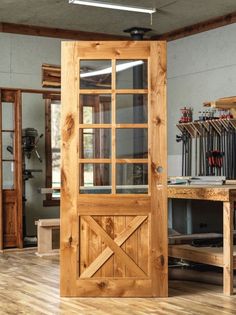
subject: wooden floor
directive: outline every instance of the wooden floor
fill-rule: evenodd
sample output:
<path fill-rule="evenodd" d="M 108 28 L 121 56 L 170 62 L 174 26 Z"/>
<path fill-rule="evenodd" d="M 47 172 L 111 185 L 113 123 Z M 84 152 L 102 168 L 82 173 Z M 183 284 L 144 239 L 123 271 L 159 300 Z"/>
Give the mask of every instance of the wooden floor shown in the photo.
<path fill-rule="evenodd" d="M 0 314 L 26 314 L 33 315 L 44 314 L 53 315 L 62 314 L 71 315 L 75 314 L 80 315 L 144 315 L 150 314 L 177 315 L 203 315 L 236 314 L 236 295 L 231 297 L 223 296 L 221 287 L 190 282 L 184 282 L 174 281 L 170 282 L 170 297 L 163 299 L 143 299 L 139 298 L 135 299 L 123 298 L 84 298 L 68 299 L 59 297 L 59 262 L 56 256 L 49 258 L 39 258 L 31 251 L 26 252 L 0 254 Z"/>

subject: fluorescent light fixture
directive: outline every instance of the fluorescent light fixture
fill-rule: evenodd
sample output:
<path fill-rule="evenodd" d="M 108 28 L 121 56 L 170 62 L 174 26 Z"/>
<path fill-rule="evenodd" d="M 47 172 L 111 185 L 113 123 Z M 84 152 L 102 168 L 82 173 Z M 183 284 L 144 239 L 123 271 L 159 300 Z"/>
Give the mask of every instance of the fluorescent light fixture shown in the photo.
<path fill-rule="evenodd" d="M 80 74 L 80 77 L 83 78 L 95 76 L 99 75 L 110 74 L 112 72 L 112 68 L 110 67 L 100 70 L 83 73 Z M 144 63 L 142 60 L 136 60 L 138 61 L 134 61 L 121 64 L 116 66 L 116 72 L 119 72 L 136 66 L 140 65 Z"/>
<path fill-rule="evenodd" d="M 128 6 L 119 4 L 114 4 L 97 1 L 93 1 L 89 0 L 88 1 L 78 0 L 69 0 L 69 3 L 79 4 L 81 5 L 92 6 L 96 7 L 112 9 L 129 11 L 134 12 L 145 13 L 152 14 L 156 12 L 156 9 L 154 8 L 148 8 L 132 6 Z"/>

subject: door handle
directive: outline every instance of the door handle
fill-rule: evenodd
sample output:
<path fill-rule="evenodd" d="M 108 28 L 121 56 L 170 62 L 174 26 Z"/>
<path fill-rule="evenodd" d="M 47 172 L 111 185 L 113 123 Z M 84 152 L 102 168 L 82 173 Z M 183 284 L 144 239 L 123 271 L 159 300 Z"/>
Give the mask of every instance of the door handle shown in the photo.
<path fill-rule="evenodd" d="M 163 173 L 164 170 L 162 166 L 157 166 L 155 169 L 156 173 L 160 174 Z"/>

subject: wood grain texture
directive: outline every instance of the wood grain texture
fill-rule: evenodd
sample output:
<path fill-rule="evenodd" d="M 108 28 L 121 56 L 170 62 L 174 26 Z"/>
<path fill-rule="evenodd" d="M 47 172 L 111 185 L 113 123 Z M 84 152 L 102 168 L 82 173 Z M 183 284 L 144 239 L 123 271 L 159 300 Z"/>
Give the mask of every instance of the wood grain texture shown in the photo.
<path fill-rule="evenodd" d="M 227 295 L 231 295 L 233 292 L 233 256 L 234 252 L 233 239 L 233 229 L 234 207 L 234 202 L 230 201 L 232 202 L 224 202 L 223 205 L 223 233 L 224 237 L 223 262 L 223 273 L 224 281 L 223 279 L 224 293 Z"/>
<path fill-rule="evenodd" d="M 196 247 L 189 245 L 169 245 L 169 256 L 172 257 L 181 258 L 192 261 L 197 262 L 199 262 L 207 264 L 216 266 L 223 267 L 223 250 L 222 248 L 202 247 L 203 248 Z"/>
<path fill-rule="evenodd" d="M 41 36 L 46 37 L 66 39 L 81 40 L 107 40 L 126 39 L 126 37 L 101 33 L 95 33 L 83 31 L 71 30 L 56 28 L 45 27 L 39 26 L 10 23 L 0 22 L 0 32 L 26 35 L 35 36 Z"/>
<path fill-rule="evenodd" d="M 22 163 L 22 107 L 22 94 L 20 90 L 19 89 L 16 93 L 15 108 L 15 186 L 17 197 L 16 195 L 17 201 L 16 199 L 17 211 L 17 247 L 19 248 L 23 248 L 23 205 L 22 201 L 23 189 Z"/>
<path fill-rule="evenodd" d="M 131 298 L 127 299 L 119 298 L 76 298 L 70 299 L 60 298 L 59 293 L 59 257 L 57 256 L 40 258 L 35 255 L 35 251 L 31 249 L 27 251 L 11 252 L 9 251 L 0 255 L 0 281 L 1 285 L 0 296 L 1 314 L 6 314 L 13 315 L 17 314 L 32 315 L 63 315 L 67 314 L 72 315 L 84 314 L 89 315 L 145 315 L 149 314 L 174 315 L 210 315 L 214 314 L 225 315 L 234 315 L 236 300 L 235 296 L 223 296 L 221 286 L 211 285 L 189 281 L 170 281 L 169 286 L 170 299 L 162 298 L 157 299 L 143 298 Z"/>
<path fill-rule="evenodd" d="M 2 206 L 3 204 L 3 248 L 6 248 L 17 247 L 18 243 L 18 238 L 17 240 L 18 235 L 17 230 L 18 230 L 17 205 L 17 194 L 15 189 L 13 190 L 3 190 L 3 201 Z"/>
<path fill-rule="evenodd" d="M 62 192 L 61 197 L 63 201 L 61 205 L 62 224 L 61 243 L 61 296 L 68 296 L 158 296 L 167 296 L 167 217 L 166 168 L 166 44 L 143 41 L 139 42 L 100 42 L 72 42 L 63 44 L 62 63 L 62 149 L 64 153 L 62 159 Z M 85 127 L 81 123 L 80 94 L 96 94 L 111 94 L 112 104 L 112 119 L 111 124 L 105 126 L 112 129 L 112 153 L 110 159 L 102 162 L 111 162 L 112 176 L 112 194 L 83 194 L 79 192 L 80 165 L 89 161 L 79 159 L 81 148 L 81 133 L 76 131 Z M 162 163 L 165 170 L 161 176 L 152 175 L 153 181 L 149 181 L 151 188 L 148 194 L 116 194 L 116 165 L 120 160 L 116 158 L 116 128 L 149 128 L 149 155 L 147 159 L 137 159 L 137 163 L 145 162 L 151 171 L 151 163 Z M 116 124 L 116 104 L 115 63 L 116 59 L 149 59 L 149 86 L 147 90 L 138 90 L 149 95 L 149 119 L 148 124 Z M 112 59 L 112 90 L 87 90 L 77 89 L 80 83 L 79 70 L 79 59 Z M 121 234 L 140 216 L 148 217 L 144 224 L 135 229 L 121 244 L 117 243 Z M 122 163 L 132 163 L 134 159 L 123 159 Z M 105 124 L 100 124 L 93 127 L 100 128 Z M 130 93 L 135 94 L 136 90 L 132 89 Z M 152 192 L 158 195 L 152 198 Z M 91 124 L 86 127 L 91 128 Z"/>
<path fill-rule="evenodd" d="M 125 230 L 128 232 L 126 228 L 126 220 L 125 216 L 115 216 L 114 219 L 115 220 L 114 225 L 114 238 L 117 243 L 117 244 L 121 245 L 122 250 L 124 250 L 125 252 L 126 245 L 119 242 L 119 237 L 121 238 L 123 233 L 121 233 Z M 122 261 L 123 260 L 116 256 L 114 258 L 114 277 L 121 277 L 121 278 L 126 276 L 126 268 Z M 136 227 L 136 225 L 133 226 Z"/>
<path fill-rule="evenodd" d="M 150 42 L 151 52 L 150 51 L 151 94 L 151 103 L 150 112 L 149 131 L 151 139 L 151 223 L 151 250 L 152 252 L 151 271 L 153 282 L 153 296 L 159 296 L 166 297 L 168 294 L 168 262 L 167 231 L 167 191 L 166 187 L 167 179 L 167 117 L 166 94 L 166 42 Z M 159 166 L 163 168 L 163 172 L 157 174 L 156 170 Z M 157 226 L 157 222 L 162 222 Z"/>
<path fill-rule="evenodd" d="M 94 262 L 101 252 L 102 250 L 102 239 L 100 235 L 95 231 L 94 231 L 85 219 L 84 217 L 83 219 L 87 224 L 89 230 L 88 231 L 88 249 L 87 249 L 89 256 L 89 262 L 88 260 L 89 266 Z M 94 220 L 99 224 L 102 224 L 102 217 L 96 216 L 94 216 Z M 100 268 L 94 272 L 94 277 L 100 277 L 102 276 Z M 83 252 L 82 251 L 86 245 L 86 243 L 84 244 L 81 243 L 82 246 L 81 247 L 80 252 Z"/>
<path fill-rule="evenodd" d="M 52 87 L 61 88 L 61 68 L 60 66 L 45 64 L 43 64 L 41 69 L 42 71 L 42 87 Z"/>
<path fill-rule="evenodd" d="M 127 240 L 140 226 L 147 218 L 147 216 L 138 216 L 134 218 L 128 223 L 130 224 L 125 225 L 125 217 L 116 216 L 111 220 L 114 220 L 113 223 L 109 223 L 109 228 L 104 229 L 110 237 L 113 233 L 113 227 L 114 229 L 119 221 L 123 223 L 119 225 L 120 233 L 115 236 L 114 241 L 116 244 L 122 248 L 122 246 Z M 104 245 L 101 247 L 102 251 L 80 275 L 80 278 L 88 278 L 93 276 L 101 268 L 114 253 L 109 247 L 105 246 L 104 241 L 103 243 Z M 116 273 L 115 270 L 110 270 L 114 267 L 109 266 L 108 269 L 110 274 L 107 276 L 114 277 L 119 277 L 120 272 L 120 268 L 124 271 L 121 273 L 121 277 L 125 275 L 125 265 L 119 257 L 115 256 L 114 258 L 122 267 L 116 267 L 119 270 Z M 103 225 L 104 217 L 95 216 L 94 219 L 98 224 Z M 90 247 L 85 248 L 85 244 L 81 243 L 80 255 L 84 255 L 83 252 L 84 248 L 88 252 L 91 250 Z M 102 270 L 103 277 L 105 272 L 106 274 L 106 270 Z M 81 217 L 81 220 L 83 220 L 83 217 Z M 109 221 L 111 218 L 109 216 Z M 143 235 L 146 237 L 148 235 Z M 123 249 L 127 248 L 125 246 Z M 89 224 L 86 225 L 89 226 Z"/>
<path fill-rule="evenodd" d="M 77 218 L 77 211 L 78 177 L 77 148 L 78 142 L 76 129 L 78 131 L 77 106 L 77 76 L 76 57 L 74 53 L 74 44 L 65 42 L 62 45 L 62 99 L 61 122 L 61 147 L 61 206 L 60 204 L 61 232 L 60 244 L 61 252 L 61 295 L 76 295 L 77 263 L 77 245 L 79 242 L 79 234 Z"/>
<path fill-rule="evenodd" d="M 145 274 L 141 268 L 132 260 L 130 256 L 126 254 L 110 236 L 106 232 L 91 216 L 83 216 L 84 219 L 92 230 L 98 235 L 102 237 L 103 242 L 114 252 L 114 254 L 118 255 L 130 270 L 135 273 L 136 276 L 145 276 Z"/>
<path fill-rule="evenodd" d="M 19 88 L 5 87 L 3 88 L 2 89 L 2 101 L 5 102 L 14 102 L 15 100 L 15 92 L 20 91 L 23 93 L 27 93 L 40 94 L 48 96 L 49 94 L 52 95 L 60 95 L 60 91 L 43 89 L 35 89 Z"/>
<path fill-rule="evenodd" d="M 135 59 L 144 59 L 149 58 L 150 54 L 150 41 L 118 41 L 114 42 L 110 41 L 104 42 L 106 41 L 92 41 L 88 42 L 82 41 L 80 42 L 75 42 L 75 48 L 80 58 L 93 59 L 108 59 L 108 55 L 110 59 L 116 58 L 114 59 L 133 59 L 135 56 Z"/>
<path fill-rule="evenodd" d="M 236 189 L 234 185 L 209 186 L 197 186 L 173 185 L 169 185 L 168 188 L 168 198 L 179 199 L 196 199 L 200 200 L 219 201 L 229 201 L 231 197 L 235 195 L 236 193 Z"/>
<path fill-rule="evenodd" d="M 147 243 L 147 240 L 150 240 L 150 217 L 148 217 L 146 221 L 141 225 L 137 231 L 137 249 L 138 247 L 137 254 L 137 262 L 141 269 L 149 276 L 150 276 L 150 270 L 149 261 L 148 256 L 149 258 L 149 252 L 150 244 Z"/>
<path fill-rule="evenodd" d="M 108 235 L 109 235 L 111 239 L 114 239 L 114 216 L 102 216 L 101 222 L 101 226 L 107 234 Z M 114 255 L 111 255 L 107 261 L 104 264 L 101 269 L 101 273 L 102 277 L 113 277 L 114 275 Z M 106 242 L 102 241 L 102 245 L 101 249 L 103 250 L 107 248 Z"/>
<path fill-rule="evenodd" d="M 89 214 L 94 214 L 94 211 L 96 211 L 96 214 L 103 215 L 101 214 L 107 215 L 111 212 L 111 208 L 113 213 L 116 213 L 116 215 L 124 213 L 124 209 L 126 215 L 132 215 L 137 213 L 141 214 L 145 214 L 150 213 L 150 209 L 151 203 L 149 196 L 140 195 L 136 195 L 135 198 L 130 195 L 122 195 L 122 199 L 116 195 L 111 196 L 105 195 L 80 195 L 79 204 L 80 208 L 79 213 L 84 215 Z"/>
<path fill-rule="evenodd" d="M 80 241 L 79 260 L 79 275 L 82 275 L 89 266 L 90 265 L 89 260 L 89 227 L 86 221 L 81 217 L 79 218 L 80 222 L 79 221 L 80 227 L 79 229 L 80 233 Z"/>

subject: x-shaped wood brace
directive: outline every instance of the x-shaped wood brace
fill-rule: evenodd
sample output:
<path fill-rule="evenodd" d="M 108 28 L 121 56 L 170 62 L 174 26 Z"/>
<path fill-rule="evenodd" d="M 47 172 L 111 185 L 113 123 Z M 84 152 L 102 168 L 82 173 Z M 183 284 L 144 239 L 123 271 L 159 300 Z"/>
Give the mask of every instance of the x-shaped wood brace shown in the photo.
<path fill-rule="evenodd" d="M 121 247 L 124 243 L 134 232 L 147 218 L 147 216 L 137 216 L 131 221 L 123 232 L 122 232 L 113 240 L 95 220 L 90 216 L 83 216 L 83 218 L 89 226 L 95 233 L 100 235 L 107 246 L 105 250 L 92 262 L 80 276 L 80 278 L 91 278 L 100 268 L 113 254 L 117 254 L 128 268 L 137 274 L 137 276 L 147 276 L 145 272 L 123 251 Z"/>

